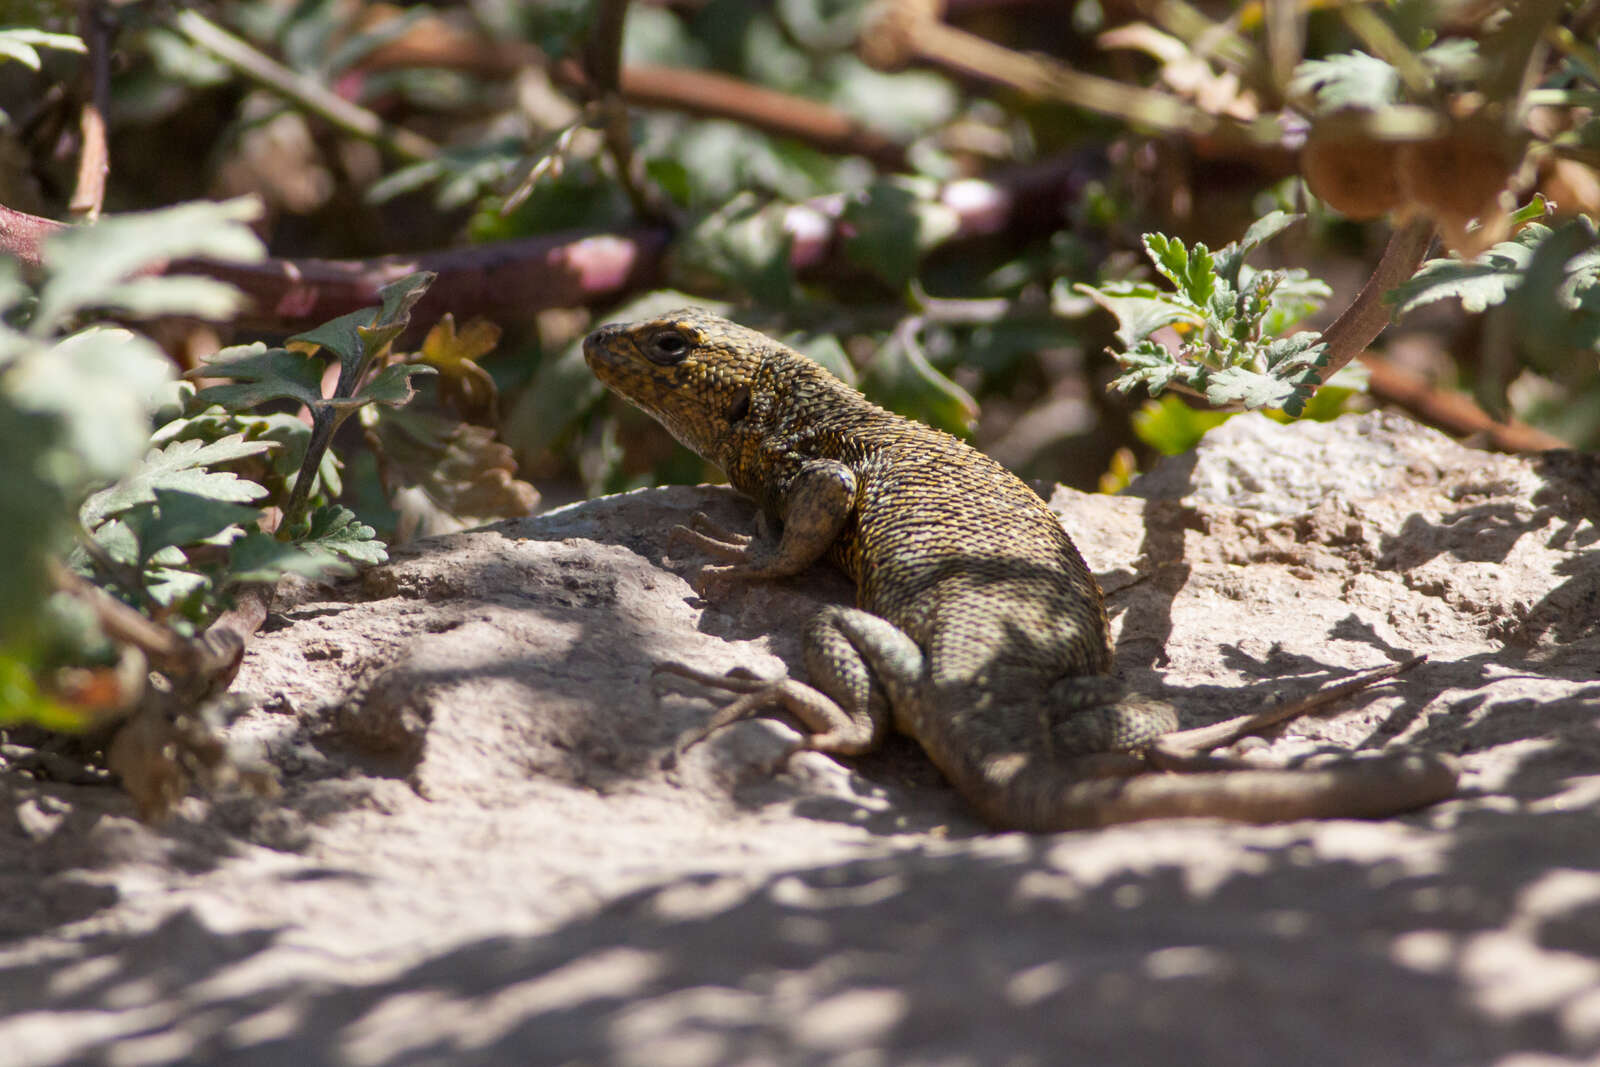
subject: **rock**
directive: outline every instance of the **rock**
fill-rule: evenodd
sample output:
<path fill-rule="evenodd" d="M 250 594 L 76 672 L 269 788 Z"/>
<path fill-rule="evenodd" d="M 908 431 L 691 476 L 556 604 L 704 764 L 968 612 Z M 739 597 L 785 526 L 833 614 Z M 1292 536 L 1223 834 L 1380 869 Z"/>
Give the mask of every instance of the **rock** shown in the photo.
<path fill-rule="evenodd" d="M 1051 501 L 1106 586 L 1123 674 L 1178 701 L 1196 724 L 1408 655 L 1430 656 L 1417 670 L 1257 745 L 1253 759 L 1406 744 L 1461 754 L 1467 772 L 1460 798 L 1402 819 L 1242 827 L 1195 819 L 1041 836 L 988 834 L 909 744 L 848 763 L 800 752 L 781 721 L 746 722 L 676 756 L 675 743 L 715 708 L 696 688 L 651 678 L 657 661 L 770 674 L 798 664 L 800 624 L 821 603 L 850 601 L 849 585 L 829 570 L 745 589 L 712 607 L 696 600 L 667 532 L 697 509 L 734 528 L 751 523 L 751 507 L 721 487 L 647 489 L 416 544 L 345 585 L 297 588 L 254 641 L 235 685 L 262 700 L 228 729 L 263 748 L 284 773 L 280 799 L 189 800 L 160 828 L 134 823 L 129 798 L 110 789 L 39 782 L 13 763 L 0 770 L 0 796 L 15 814 L 0 824 L 0 1044 L 6 1064 L 241 1062 L 717 1064 L 739 1062 L 1197 1063 L 1588 1063 L 1600 1050 L 1600 474 L 1591 456 L 1508 457 L 1473 451 L 1391 415 L 1314 425 L 1238 417 L 1116 498 L 1057 489 Z"/>

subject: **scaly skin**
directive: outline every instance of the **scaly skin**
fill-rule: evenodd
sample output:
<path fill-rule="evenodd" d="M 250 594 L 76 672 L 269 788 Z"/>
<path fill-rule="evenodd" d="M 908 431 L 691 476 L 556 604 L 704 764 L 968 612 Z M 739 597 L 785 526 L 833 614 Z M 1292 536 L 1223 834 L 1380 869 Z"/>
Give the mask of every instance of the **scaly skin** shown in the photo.
<path fill-rule="evenodd" d="M 679 441 L 726 472 L 732 485 L 783 525 L 777 545 L 720 531 L 678 531 L 721 562 L 701 570 L 696 587 L 710 597 L 734 581 L 796 574 L 823 556 L 840 566 L 857 585 L 858 608 L 825 608 L 807 626 L 804 657 L 812 684 L 710 677 L 685 668 L 669 668 L 707 683 L 747 693 L 713 720 L 709 730 L 779 702 L 811 729 L 807 747 L 843 755 L 870 750 L 890 725 L 911 736 L 986 820 L 1003 829 L 1056 830 L 1170 816 L 1214 816 L 1258 823 L 1309 817 L 1370 817 L 1413 809 L 1453 794 L 1457 771 L 1448 758 L 1417 753 L 1345 761 L 1317 770 L 1240 769 L 1223 761 L 1207 762 L 1204 774 L 1151 774 L 1148 759 L 1179 724 L 1170 704 L 1125 693 L 1113 678 L 1108 624 L 1099 587 L 1049 507 L 1010 471 L 949 435 L 881 409 L 810 360 L 765 336 L 698 309 L 683 309 L 656 319 L 597 330 L 584 341 L 585 358 L 603 384 L 662 423 Z"/>

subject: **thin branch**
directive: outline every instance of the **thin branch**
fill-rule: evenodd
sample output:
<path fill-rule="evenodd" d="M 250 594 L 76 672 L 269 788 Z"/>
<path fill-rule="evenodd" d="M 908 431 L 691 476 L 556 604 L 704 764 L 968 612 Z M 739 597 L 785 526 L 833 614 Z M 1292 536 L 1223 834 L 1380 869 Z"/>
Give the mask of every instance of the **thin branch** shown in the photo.
<path fill-rule="evenodd" d="M 191 9 L 177 11 L 172 20 L 173 28 L 236 70 L 345 132 L 374 143 L 410 163 L 434 158 L 440 150 L 431 141 L 407 129 L 387 123 L 369 110 L 360 107 L 333 93 L 314 79 L 285 67 Z"/>
<path fill-rule="evenodd" d="M 1322 383 L 1363 352 L 1391 321 L 1391 310 L 1383 301 L 1384 294 L 1412 277 L 1420 266 L 1434 238 L 1434 225 L 1429 219 L 1417 218 L 1406 223 L 1393 233 L 1373 273 L 1354 300 L 1322 334 L 1322 339 L 1328 346 L 1329 360 L 1319 372 L 1319 379 Z"/>
<path fill-rule="evenodd" d="M 904 147 L 835 108 L 711 71 L 643 64 L 625 66 L 621 75 L 621 95 L 631 106 L 671 110 L 704 117 L 726 118 L 778 136 L 794 138 L 827 153 L 859 154 L 892 171 L 906 166 Z M 559 64 L 553 73 L 564 83 L 580 89 L 584 83 L 582 73 L 574 63 Z"/>
<path fill-rule="evenodd" d="M 598 0 L 582 56 L 587 79 L 597 94 L 595 99 L 600 108 L 599 125 L 608 151 L 616 166 L 618 179 L 630 201 L 636 214 L 645 219 L 664 219 L 664 212 L 646 193 L 633 157 L 632 133 L 627 108 L 621 94 L 622 43 L 628 0 Z"/>
<path fill-rule="evenodd" d="M 1459 436 L 1482 434 L 1495 448 L 1509 452 L 1537 452 L 1571 447 L 1568 442 L 1516 420 L 1497 422 L 1464 393 L 1436 388 L 1422 376 L 1399 367 L 1369 352 L 1360 357 L 1369 374 L 1369 392 L 1377 399 L 1394 405 L 1410 413 L 1424 423 Z"/>
<path fill-rule="evenodd" d="M 333 317 L 377 304 L 379 288 L 419 269 L 439 274 L 416 310 L 416 322 L 428 322 L 451 310 L 458 319 L 480 315 L 503 324 L 528 321 L 543 310 L 605 303 L 660 282 L 671 232 L 664 226 L 641 226 L 614 232 L 549 235 L 411 255 L 391 255 L 366 260 L 270 259 L 256 263 L 174 262 L 154 272 L 200 274 L 234 284 L 251 297 L 251 306 L 233 322 L 242 329 L 285 334 L 313 327 Z M 1069 156 L 1017 171 L 997 181 L 961 180 L 944 185 L 939 197 L 958 222 L 949 241 L 1057 224 L 1063 204 L 1071 200 L 1085 181 L 1081 161 Z M 838 255 L 838 220 L 848 202 L 843 196 L 827 196 L 789 207 L 784 226 L 793 236 L 790 259 L 796 271 L 825 270 Z M 42 242 L 64 225 L 0 206 L 0 252 L 37 265 Z"/>
<path fill-rule="evenodd" d="M 81 0 L 78 13 L 79 31 L 85 43 L 89 93 L 80 115 L 81 151 L 75 185 L 68 209 L 75 218 L 91 221 L 99 217 L 103 205 L 109 166 L 109 155 L 105 117 L 109 103 L 109 38 L 105 14 L 98 0 Z"/>
<path fill-rule="evenodd" d="M 942 22 L 925 0 L 891 0 L 882 7 L 878 18 L 864 27 L 858 47 L 865 61 L 883 69 L 896 69 L 916 59 L 1010 87 L 1030 96 L 1051 99 L 1163 131 L 1204 135 L 1224 132 L 1230 125 L 1168 94 L 1085 73 L 1041 55 L 1018 52 Z"/>

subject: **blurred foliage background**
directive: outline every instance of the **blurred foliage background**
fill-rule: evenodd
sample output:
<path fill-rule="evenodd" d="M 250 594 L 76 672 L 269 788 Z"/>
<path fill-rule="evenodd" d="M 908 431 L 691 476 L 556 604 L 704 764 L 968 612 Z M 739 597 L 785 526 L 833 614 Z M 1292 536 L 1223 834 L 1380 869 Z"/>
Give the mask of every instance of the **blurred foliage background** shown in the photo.
<path fill-rule="evenodd" d="M 108 212 L 254 193 L 267 207 L 259 228 L 274 257 L 346 259 L 488 244 L 537 235 L 663 232 L 666 248 L 643 285 L 587 292 L 569 307 L 539 307 L 538 293 L 494 322 L 505 334 L 483 364 L 497 388 L 490 413 L 524 474 L 552 498 L 709 475 L 645 421 L 602 399 L 572 358 L 572 338 L 659 286 L 730 308 L 846 372 L 875 400 L 966 436 L 1027 476 L 1093 486 L 1123 446 L 1147 464 L 1152 447 L 1129 423 L 1145 397 L 1107 394 L 1113 322 L 1070 288 L 1149 273 L 1138 240 L 1153 230 L 1218 249 L 1272 207 L 1310 214 L 1265 251 L 1272 264 L 1300 266 L 1333 286 L 1321 323 L 1346 303 L 1383 246 L 1384 221 L 1352 222 L 1305 193 L 1297 156 L 1316 106 L 1294 80 L 1305 60 L 1390 49 L 1354 78 L 1376 100 L 1388 72 L 1410 88 L 1408 62 L 1441 39 L 1466 46 L 1505 30 L 1505 11 L 1465 2 L 1356 5 L 952 1 L 941 25 L 929 5 L 830 0 L 392 4 L 257 0 L 186 11 L 161 3 L 98 4 L 110 51 Z M 1465 389 L 1496 417 L 1518 417 L 1588 447 L 1600 431 L 1592 351 L 1528 364 L 1493 320 L 1436 303 L 1384 337 L 1384 355 L 1439 389 Z M 61 218 L 74 184 L 83 57 L 48 51 L 39 71 L 14 62 L 3 67 L 0 198 L 11 208 Z M 1551 92 L 1593 80 L 1595 4 L 1547 5 L 1538 33 L 1569 48 L 1539 42 L 1536 83 Z M 1541 183 L 1562 213 L 1600 208 L 1591 149 L 1498 167 L 1524 199 Z M 977 178 L 1020 193 L 998 221 L 962 221 L 949 182 Z M 1055 94 L 1037 62 L 1148 94 L 1087 109 L 1072 98 L 1101 99 L 1069 82 Z M 1441 112 L 1476 106 L 1485 89 L 1454 68 L 1421 96 Z M 81 5 L 11 4 L 4 18 L 74 33 Z M 1584 108 L 1521 108 L 1517 124 L 1593 130 Z M 806 220 L 785 207 L 825 200 L 821 255 L 796 256 Z M 379 132 L 357 131 L 320 107 L 324 93 L 377 119 Z M 252 52 L 311 88 L 296 98 L 249 64 Z M 392 533 L 396 519 L 373 512 L 382 492 L 361 495 L 365 518 Z M 173 340 L 190 361 L 210 337 Z M 596 59 L 617 27 L 621 59 Z M 621 84 L 621 102 L 608 111 L 605 77 Z M 218 34 L 238 44 L 241 55 L 219 56 Z M 942 44 L 927 26 L 972 36 Z M 1370 146 L 1342 147 L 1341 156 L 1366 161 Z"/>
<path fill-rule="evenodd" d="M 226 345 L 283 341 L 380 300 L 380 289 L 421 268 L 439 277 L 358 361 L 363 376 L 432 367 L 415 403 L 397 393 L 341 420 L 313 502 L 345 508 L 385 541 L 639 485 L 716 477 L 649 420 L 601 393 L 576 347 L 592 324 L 696 302 L 785 338 L 885 405 L 965 437 L 1026 477 L 1116 489 L 1161 452 L 1182 451 L 1228 414 L 1233 399 L 1281 407 L 1290 375 L 1304 394 L 1360 352 L 1302 412 L 1318 419 L 1378 404 L 1397 405 L 1450 433 L 1503 449 L 1600 443 L 1600 267 L 1591 218 L 1600 213 L 1600 0 L 1528 0 L 1510 7 L 1460 0 L 1197 2 L 1186 0 L 555 0 L 406 4 L 272 0 L 189 6 L 153 0 L 0 3 L 0 243 L 21 278 L 38 272 L 48 223 L 244 197 L 265 256 L 225 266 L 198 241 L 196 272 L 240 288 L 237 306 L 121 308 L 109 316 L 155 342 L 176 374 L 195 372 Z M 1435 229 L 1434 259 L 1395 296 L 1406 313 L 1366 353 L 1367 335 L 1322 347 L 1292 329 L 1327 327 L 1374 276 L 1389 290 L 1412 274 Z M 181 413 L 187 437 L 254 432 L 232 407 L 200 425 L 193 390 L 147 409 L 152 429 Z M 288 388 L 252 416 L 276 427 L 313 420 Z M 290 492 L 296 466 L 279 458 L 262 491 Z M 1410 262 L 1392 263 L 1400 232 L 1422 235 Z M 61 489 L 64 517 L 96 486 Z M 161 621 L 171 608 L 116 594 Z M 251 536 L 278 530 L 269 501 Z M 33 651 L 0 668 L 40 671 Z M 228 600 L 189 616 L 201 628 Z"/>

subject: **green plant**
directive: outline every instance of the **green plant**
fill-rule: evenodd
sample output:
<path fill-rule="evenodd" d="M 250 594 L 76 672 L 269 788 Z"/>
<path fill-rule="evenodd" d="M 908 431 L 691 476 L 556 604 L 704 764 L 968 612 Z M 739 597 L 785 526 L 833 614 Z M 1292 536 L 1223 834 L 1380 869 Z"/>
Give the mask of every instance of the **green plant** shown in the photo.
<path fill-rule="evenodd" d="M 338 502 L 341 464 L 329 449 L 339 422 L 365 408 L 402 406 L 413 397 L 412 379 L 435 368 L 390 352 L 432 276 L 415 273 L 380 290 L 380 306 L 340 317 L 273 349 L 260 343 L 225 349 L 195 372 L 220 383 L 195 391 L 148 336 L 95 319 L 173 315 L 225 320 L 240 308 L 240 296 L 230 285 L 194 276 L 149 274 L 151 265 L 200 255 L 246 263 L 264 254 L 248 224 L 259 208 L 248 201 L 188 204 L 61 231 L 46 243 L 38 276 L 29 279 L 12 259 L 0 264 L 0 441 L 11 459 L 0 471 L 0 493 L 17 505 L 0 512 L 0 723 L 30 722 L 53 729 L 111 728 L 108 758 L 146 814 L 158 816 L 184 795 L 195 778 L 213 786 L 246 781 L 264 788 L 266 773 L 234 758 L 216 733 L 230 702 L 219 698 L 254 623 L 231 629 L 225 621 L 253 591 L 291 573 L 320 579 L 387 558 L 375 531 Z M 483 347 L 481 330 L 468 345 L 435 345 L 434 358 L 449 363 L 459 376 Z M 310 414 L 250 410 L 283 401 Z M 330 396 L 322 395 L 330 357 L 339 371 Z"/>
<path fill-rule="evenodd" d="M 1301 269 L 1256 270 L 1244 264 L 1245 256 L 1301 217 L 1274 211 L 1253 224 L 1242 239 L 1212 254 L 1203 243 L 1188 247 L 1180 240 L 1156 233 L 1144 235 L 1144 248 L 1157 270 L 1172 285 L 1170 291 L 1140 280 L 1073 287 L 1116 316 L 1121 349 L 1110 351 L 1125 370 L 1112 384 L 1124 393 L 1143 383 L 1154 396 L 1173 386 L 1197 394 L 1213 404 L 1279 408 L 1294 416 L 1300 413 L 1319 381 L 1318 372 L 1326 363 L 1326 347 L 1315 332 L 1284 333 L 1330 295 L 1330 288 Z M 1176 338 L 1171 348 L 1154 335 L 1169 327 Z"/>

